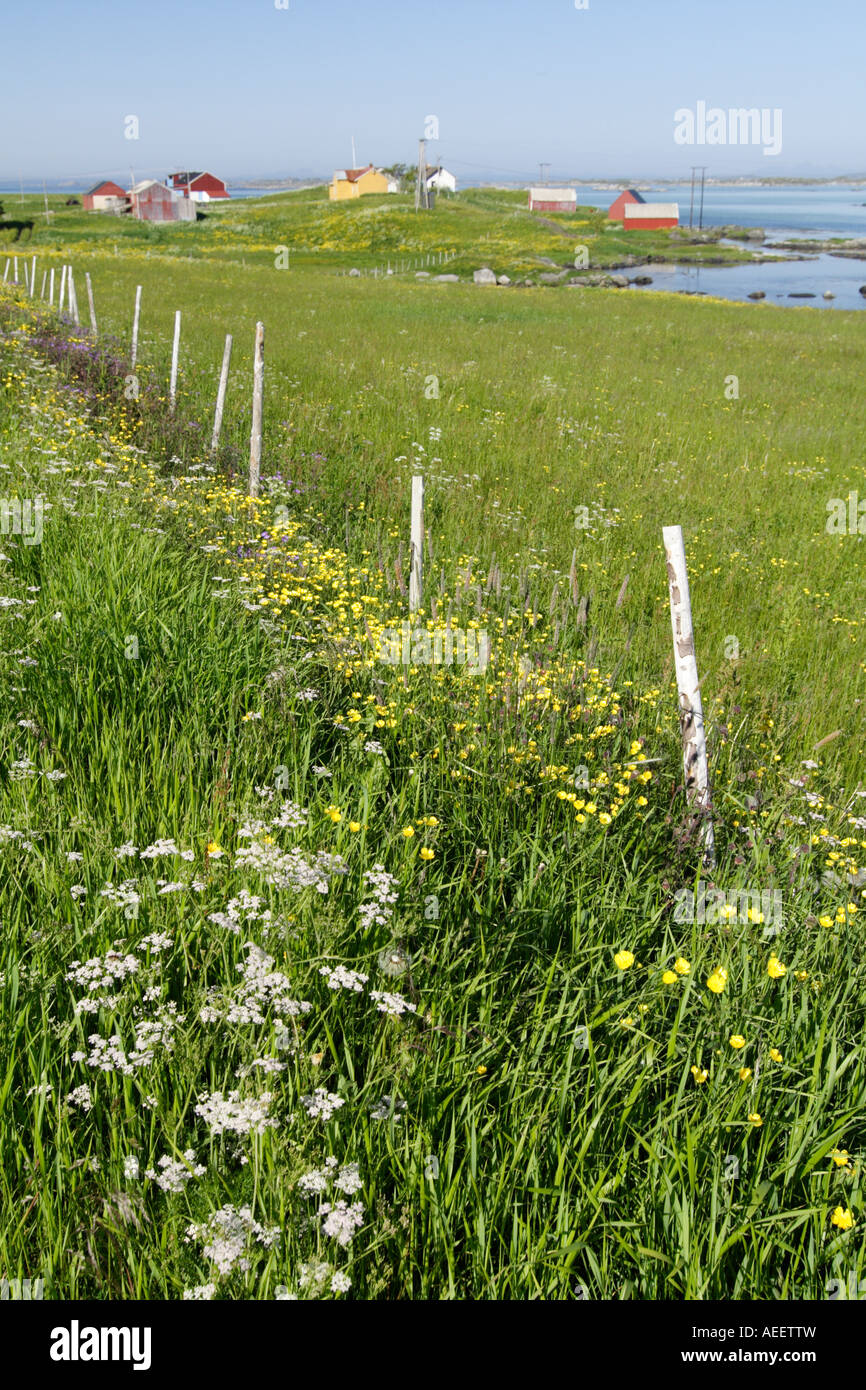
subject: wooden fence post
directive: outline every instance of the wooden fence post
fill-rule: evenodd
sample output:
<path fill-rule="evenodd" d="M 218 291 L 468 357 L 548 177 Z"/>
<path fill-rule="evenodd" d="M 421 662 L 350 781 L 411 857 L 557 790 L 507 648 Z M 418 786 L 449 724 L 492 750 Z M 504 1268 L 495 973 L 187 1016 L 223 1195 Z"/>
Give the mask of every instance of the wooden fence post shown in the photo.
<path fill-rule="evenodd" d="M 49 307 L 53 308 L 54 304 L 55 271 L 53 265 L 50 270 L 49 285 Z"/>
<path fill-rule="evenodd" d="M 219 443 L 230 362 L 233 338 L 231 334 L 227 334 L 225 344 L 218 389 L 211 446 L 211 454 L 216 453 Z"/>
<path fill-rule="evenodd" d="M 62 316 L 66 294 L 67 267 L 64 263 L 62 267 L 58 306 L 58 314 Z"/>
<path fill-rule="evenodd" d="M 663 529 L 669 587 L 670 605 L 683 751 L 684 774 L 687 798 L 704 818 L 702 837 L 704 848 L 704 864 L 710 868 L 715 862 L 714 828 L 712 823 L 704 719 L 696 659 L 689 587 L 681 526 L 670 526 Z"/>
<path fill-rule="evenodd" d="M 174 413 L 176 406 L 176 394 L 181 318 L 181 311 L 177 310 L 175 314 L 175 320 L 172 350 L 170 384 L 170 412 Z"/>
<path fill-rule="evenodd" d="M 36 256 L 34 255 L 32 259 L 30 278 L 30 298 L 34 297 L 35 289 L 36 267 Z"/>
<path fill-rule="evenodd" d="M 262 440 L 263 382 L 264 374 L 264 326 L 262 322 L 257 322 L 256 327 L 254 357 L 254 376 L 249 476 L 249 496 L 257 497 L 259 492 Z"/>
<path fill-rule="evenodd" d="M 11 261 L 8 257 L 5 264 L 3 279 L 4 283 L 6 283 L 8 278 L 8 274 L 10 267 Z"/>
<path fill-rule="evenodd" d="M 422 475 L 413 475 L 412 480 L 410 547 L 410 585 L 409 590 L 410 612 L 414 613 L 420 608 L 422 600 L 422 576 L 424 531 L 423 514 L 424 480 Z"/>
<path fill-rule="evenodd" d="M 98 333 L 91 278 L 89 272 L 85 272 L 85 277 L 88 299 L 89 310 L 91 330 L 95 337 Z"/>
<path fill-rule="evenodd" d="M 80 326 L 80 313 L 72 266 L 70 264 L 69 271 L 69 281 L 70 297 L 74 321 L 76 326 Z"/>
<path fill-rule="evenodd" d="M 40 297 L 41 301 L 45 299 L 45 291 L 47 276 L 47 271 L 44 270 L 41 284 Z"/>
<path fill-rule="evenodd" d="M 131 358 L 131 365 L 133 369 L 135 368 L 137 357 L 140 314 L 140 308 L 142 287 L 140 285 L 136 287 L 136 292 L 132 335 Z"/>

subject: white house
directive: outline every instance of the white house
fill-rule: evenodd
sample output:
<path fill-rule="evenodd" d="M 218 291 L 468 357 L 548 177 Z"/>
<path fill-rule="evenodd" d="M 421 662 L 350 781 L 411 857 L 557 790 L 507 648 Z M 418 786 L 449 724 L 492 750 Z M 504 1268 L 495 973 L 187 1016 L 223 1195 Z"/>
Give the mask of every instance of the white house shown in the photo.
<path fill-rule="evenodd" d="M 457 188 L 456 177 L 448 170 L 440 166 L 427 174 L 427 188 L 431 190 L 452 192 L 456 192 Z"/>

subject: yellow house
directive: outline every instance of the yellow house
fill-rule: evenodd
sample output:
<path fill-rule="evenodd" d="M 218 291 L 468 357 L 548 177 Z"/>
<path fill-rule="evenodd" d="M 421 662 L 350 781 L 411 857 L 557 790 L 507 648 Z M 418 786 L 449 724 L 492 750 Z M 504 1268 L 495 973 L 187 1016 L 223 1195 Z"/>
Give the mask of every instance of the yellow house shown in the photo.
<path fill-rule="evenodd" d="M 367 194 L 385 194 L 388 190 L 388 181 L 386 176 L 376 170 L 371 164 L 365 168 L 335 171 L 332 182 L 329 186 L 329 196 L 331 200 L 343 200 L 357 197 Z"/>

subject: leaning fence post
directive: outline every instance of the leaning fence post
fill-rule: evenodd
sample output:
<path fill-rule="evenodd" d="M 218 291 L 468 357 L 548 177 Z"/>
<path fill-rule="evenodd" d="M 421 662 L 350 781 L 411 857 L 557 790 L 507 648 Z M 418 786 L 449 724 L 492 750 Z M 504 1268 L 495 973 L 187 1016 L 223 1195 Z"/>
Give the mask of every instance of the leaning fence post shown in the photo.
<path fill-rule="evenodd" d="M 69 267 L 67 284 L 70 310 L 72 314 L 74 322 L 76 326 L 80 325 L 80 320 L 78 304 L 74 281 L 72 266 Z"/>
<path fill-rule="evenodd" d="M 176 392 L 178 365 L 181 318 L 181 310 L 176 310 L 175 319 L 171 363 L 170 388 L 170 412 L 174 413 L 176 406 Z"/>
<path fill-rule="evenodd" d="M 410 547 L 410 586 L 409 590 L 410 612 L 414 613 L 420 608 L 422 600 L 422 575 L 424 530 L 423 515 L 424 480 L 422 475 L 413 475 L 412 480 Z"/>
<path fill-rule="evenodd" d="M 687 797 L 704 816 L 703 840 L 705 865 L 712 866 L 715 862 L 714 830 L 711 815 L 704 717 L 696 660 L 689 587 L 681 526 L 670 526 L 663 529 L 669 587 L 670 605 L 683 751 L 684 774 Z"/>
<path fill-rule="evenodd" d="M 85 277 L 88 299 L 91 329 L 95 337 L 97 333 L 97 322 L 95 312 L 94 299 L 90 274 L 86 271 Z"/>
<path fill-rule="evenodd" d="M 139 285 L 136 290 L 132 335 L 131 358 L 131 365 L 134 370 L 136 364 L 138 343 L 141 297 L 142 287 Z"/>
<path fill-rule="evenodd" d="M 233 338 L 231 334 L 227 334 L 225 344 L 217 396 L 212 439 L 211 444 L 211 453 L 216 453 L 219 443 L 232 347 Z"/>
<path fill-rule="evenodd" d="M 41 284 L 40 297 L 41 300 L 44 300 L 45 296 L 45 290 L 47 275 L 47 271 L 44 270 Z"/>
<path fill-rule="evenodd" d="M 257 321 L 256 328 L 254 358 L 254 375 L 249 480 L 249 495 L 255 497 L 259 495 L 259 488 L 262 442 L 262 419 L 264 360 L 264 324 Z"/>
<path fill-rule="evenodd" d="M 3 279 L 4 283 L 7 282 L 9 269 L 11 262 L 7 257 L 5 265 Z"/>
<path fill-rule="evenodd" d="M 30 298 L 34 297 L 35 289 L 36 265 L 36 256 L 34 255 L 32 259 L 30 278 Z"/>

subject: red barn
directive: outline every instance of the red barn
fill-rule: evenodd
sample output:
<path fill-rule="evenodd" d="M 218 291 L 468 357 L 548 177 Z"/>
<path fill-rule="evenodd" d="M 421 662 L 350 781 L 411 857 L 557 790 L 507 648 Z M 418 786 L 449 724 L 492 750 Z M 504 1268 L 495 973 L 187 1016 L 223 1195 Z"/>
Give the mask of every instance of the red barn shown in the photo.
<path fill-rule="evenodd" d="M 116 183 L 110 180 L 104 180 L 86 191 L 82 196 L 82 205 L 84 209 L 115 212 L 123 209 L 127 201 L 127 196 L 124 190 Z"/>
<path fill-rule="evenodd" d="M 626 204 L 624 208 L 623 230 L 643 229 L 648 230 L 677 227 L 679 223 L 679 211 L 677 203 L 642 203 L 638 204 Z"/>
<path fill-rule="evenodd" d="M 172 188 L 195 201 L 207 202 L 213 199 L 229 198 L 229 194 L 225 182 L 208 172 L 182 171 L 170 175 Z"/>
<path fill-rule="evenodd" d="M 609 208 L 607 216 L 609 220 L 618 221 L 624 221 L 624 210 L 626 204 L 643 204 L 645 201 L 639 192 L 633 189 L 625 189 L 614 201 Z"/>
<path fill-rule="evenodd" d="M 549 211 L 575 213 L 577 205 L 577 195 L 574 189 L 541 186 L 529 189 L 529 211 Z"/>

